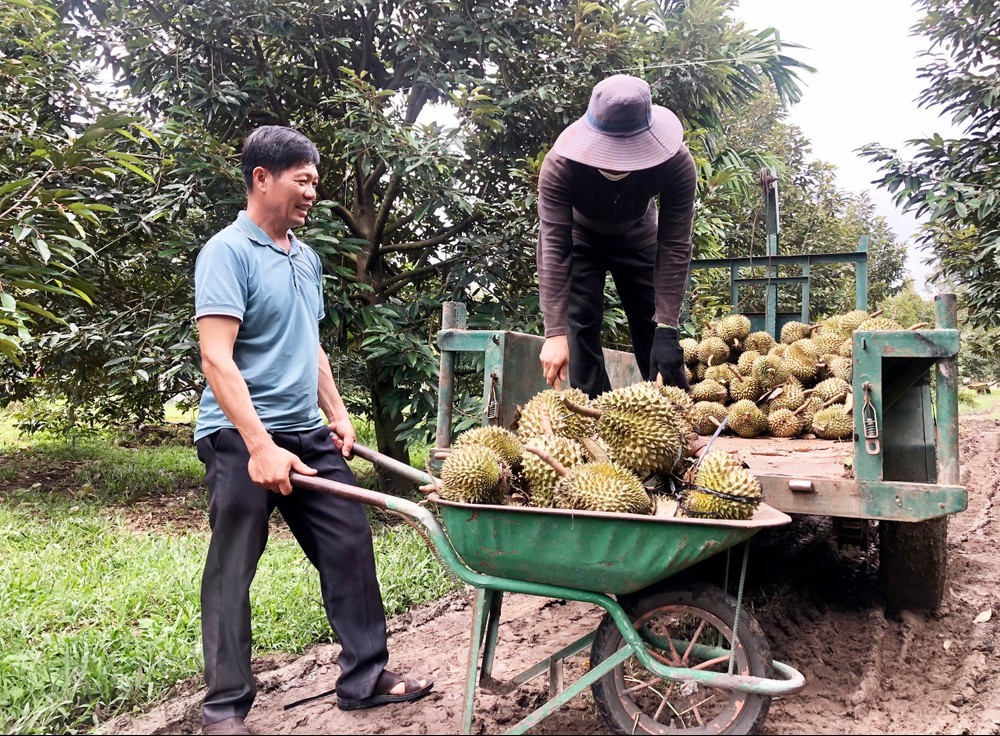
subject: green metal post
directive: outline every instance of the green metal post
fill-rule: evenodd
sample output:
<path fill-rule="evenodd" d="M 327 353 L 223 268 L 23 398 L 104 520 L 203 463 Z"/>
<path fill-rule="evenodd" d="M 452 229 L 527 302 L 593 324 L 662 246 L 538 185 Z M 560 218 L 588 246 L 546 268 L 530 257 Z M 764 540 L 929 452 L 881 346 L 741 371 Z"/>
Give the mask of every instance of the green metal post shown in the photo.
<path fill-rule="evenodd" d="M 456 352 L 442 349 L 441 353 L 439 377 L 438 411 L 436 429 L 436 448 L 445 448 L 450 446 L 452 421 L 452 411 L 454 392 Z M 448 330 L 465 329 L 467 325 L 467 312 L 464 304 L 457 302 L 444 302 L 442 313 L 441 331 Z"/>
<path fill-rule="evenodd" d="M 484 631 L 491 608 L 491 604 L 494 590 L 481 588 L 476 592 L 470 636 L 470 644 L 468 656 L 465 693 L 463 703 L 463 712 L 461 734 L 471 734 L 475 702 L 475 692 L 477 684 L 477 672 Z"/>
<path fill-rule="evenodd" d="M 492 678 L 492 669 L 498 636 L 498 630 L 502 607 L 503 592 L 499 591 L 491 591 L 492 595 L 490 599 L 489 612 L 481 669 L 480 682 L 486 682 Z"/>
<path fill-rule="evenodd" d="M 862 261 L 858 261 L 855 265 L 856 287 L 856 309 L 861 310 L 867 310 L 868 274 L 868 265 L 867 258 Z M 858 252 L 862 252 L 867 254 L 869 241 L 868 236 L 861 236 L 858 245 Z"/>
<path fill-rule="evenodd" d="M 763 169 L 761 173 L 761 182 L 764 188 L 765 200 L 766 254 L 769 258 L 778 255 L 779 220 L 778 203 L 778 190 L 776 172 L 772 169 Z M 765 328 L 771 335 L 777 337 L 777 313 L 778 309 L 777 298 L 777 283 L 772 280 L 778 277 L 778 269 L 776 265 L 771 265 L 770 260 L 766 270 L 768 281 L 766 288 Z"/>
<path fill-rule="evenodd" d="M 937 360 L 935 369 L 936 391 L 936 445 L 937 483 L 958 485 L 960 479 L 959 466 L 958 405 L 957 399 L 958 387 L 958 364 L 957 354 L 953 357 Z M 943 293 L 935 296 L 935 309 L 938 329 L 957 329 L 957 296 L 953 293 Z"/>
<path fill-rule="evenodd" d="M 803 323 L 809 324 L 810 320 L 810 283 L 809 279 L 811 271 L 811 264 L 807 261 L 802 268 L 802 274 L 806 279 L 802 285 L 802 298 L 800 318 Z"/>
<path fill-rule="evenodd" d="M 734 262 L 730 264 L 730 303 L 734 311 L 738 311 L 740 292 L 739 284 L 738 280 L 739 276 L 739 266 Z"/>

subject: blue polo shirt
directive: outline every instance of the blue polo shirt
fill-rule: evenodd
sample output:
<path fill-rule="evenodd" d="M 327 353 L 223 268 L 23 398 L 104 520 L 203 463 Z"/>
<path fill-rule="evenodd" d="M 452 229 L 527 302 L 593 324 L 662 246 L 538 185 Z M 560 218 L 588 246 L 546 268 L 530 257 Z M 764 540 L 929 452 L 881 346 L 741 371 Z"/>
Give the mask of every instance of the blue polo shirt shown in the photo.
<path fill-rule="evenodd" d="M 289 233 L 292 246 L 288 254 L 251 220 L 245 211 L 240 212 L 236 221 L 211 238 L 198 255 L 195 268 L 195 316 L 231 316 L 241 321 L 233 351 L 234 360 L 247 384 L 254 408 L 268 431 L 306 431 L 325 425 L 318 406 L 318 322 L 324 314 L 320 260 L 316 253 Z M 194 435 L 195 441 L 220 429 L 233 427 L 216 400 L 210 386 L 205 385 Z"/>

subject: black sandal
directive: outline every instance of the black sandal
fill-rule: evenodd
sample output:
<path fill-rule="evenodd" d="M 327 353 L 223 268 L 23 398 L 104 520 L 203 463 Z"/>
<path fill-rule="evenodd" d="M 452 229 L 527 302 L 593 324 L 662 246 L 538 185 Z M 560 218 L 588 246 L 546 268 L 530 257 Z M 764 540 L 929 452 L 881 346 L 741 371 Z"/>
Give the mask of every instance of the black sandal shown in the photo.
<path fill-rule="evenodd" d="M 337 704 L 340 710 L 352 710 L 368 708 L 395 703 L 412 701 L 422 698 L 431 692 L 434 682 L 430 681 L 425 685 L 421 686 L 421 681 L 384 670 L 379 677 L 372 695 L 365 698 L 355 699 L 338 697 Z M 393 694 L 389 692 L 401 682 L 405 683 L 404 693 L 399 694 Z"/>

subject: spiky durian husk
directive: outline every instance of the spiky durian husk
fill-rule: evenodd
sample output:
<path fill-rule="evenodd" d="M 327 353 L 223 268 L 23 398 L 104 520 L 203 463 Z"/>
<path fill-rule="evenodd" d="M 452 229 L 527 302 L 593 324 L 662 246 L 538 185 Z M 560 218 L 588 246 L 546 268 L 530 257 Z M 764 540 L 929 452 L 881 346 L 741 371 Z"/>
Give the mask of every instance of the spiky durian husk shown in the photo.
<path fill-rule="evenodd" d="M 837 353 L 842 356 L 847 358 L 851 358 L 853 354 L 853 338 L 847 338 L 839 345 Z"/>
<path fill-rule="evenodd" d="M 669 419 L 660 419 L 638 412 L 606 409 L 598 421 L 597 430 L 600 438 L 607 447 L 612 460 L 629 469 L 639 473 L 667 471 L 673 468 L 680 456 L 683 438 L 690 426 L 674 412 Z"/>
<path fill-rule="evenodd" d="M 550 464 L 528 450 L 524 450 L 522 457 L 522 472 L 527 482 L 532 505 L 539 507 L 552 507 L 554 500 L 554 490 L 559 479 L 559 475 Z M 578 441 L 553 435 L 541 435 L 526 440 L 525 446 L 535 446 L 546 452 L 568 470 L 572 467 L 585 461 L 585 450 Z"/>
<path fill-rule="evenodd" d="M 767 331 L 759 331 L 750 333 L 744 342 L 744 351 L 755 351 L 761 354 L 765 354 L 773 348 L 776 344 L 775 340 Z"/>
<path fill-rule="evenodd" d="M 733 401 L 748 400 L 755 401 L 763 395 L 764 390 L 757 378 L 752 375 L 741 380 L 735 378 L 731 381 L 729 388 L 730 396 Z"/>
<path fill-rule="evenodd" d="M 815 393 L 824 403 L 831 401 L 842 402 L 851 390 L 851 386 L 844 380 L 837 378 L 829 378 L 819 383 L 814 387 Z"/>
<path fill-rule="evenodd" d="M 560 508 L 618 513 L 651 514 L 652 504 L 649 496 L 638 477 L 631 471 L 612 462 L 594 462 L 574 466 L 558 483 L 555 490 L 555 505 Z"/>
<path fill-rule="evenodd" d="M 803 421 L 799 416 L 794 414 L 792 410 L 785 408 L 779 408 L 771 411 L 767 416 L 768 434 L 773 437 L 788 438 L 795 437 L 800 434 L 803 428 Z"/>
<path fill-rule="evenodd" d="M 851 329 L 846 326 L 843 315 L 835 315 L 821 322 L 818 328 L 813 335 L 814 338 L 819 336 L 820 334 L 837 336 L 841 339 L 850 335 Z"/>
<path fill-rule="evenodd" d="M 730 382 L 733 377 L 732 373 L 730 369 L 730 364 L 726 363 L 725 364 L 708 366 L 705 372 L 705 380 L 713 380 L 724 386 L 729 386 Z"/>
<path fill-rule="evenodd" d="M 542 418 L 547 413 L 554 434 L 574 439 L 592 434 L 595 426 L 595 419 L 572 412 L 562 403 L 561 392 L 549 389 L 537 394 L 531 398 L 521 411 L 518 429 L 518 435 L 523 438 L 536 436 L 547 433 Z M 589 398 L 581 389 L 570 388 L 565 391 L 567 398 L 579 405 L 587 406 L 591 403 Z"/>
<path fill-rule="evenodd" d="M 764 392 L 772 390 L 786 381 L 789 376 L 789 371 L 784 360 L 775 356 L 763 356 L 755 361 L 752 368 L 752 375 Z"/>
<path fill-rule="evenodd" d="M 713 337 L 718 337 L 718 322 L 714 321 L 709 321 L 704 324 L 701 329 L 699 335 L 699 341 L 703 341 L 708 338 Z"/>
<path fill-rule="evenodd" d="M 693 367 L 694 373 L 695 382 L 700 382 L 705 379 L 706 371 L 708 367 L 703 363 L 699 362 Z"/>
<path fill-rule="evenodd" d="M 690 414 L 692 427 L 694 431 L 700 435 L 710 435 L 714 433 L 721 422 L 727 415 L 728 411 L 722 403 L 706 401 L 700 401 L 695 403 Z"/>
<path fill-rule="evenodd" d="M 832 332 L 818 332 L 811 338 L 821 353 L 834 353 L 839 349 L 840 345 L 843 341 L 843 334 Z"/>
<path fill-rule="evenodd" d="M 809 338 L 813 330 L 812 326 L 798 321 L 793 321 L 783 324 L 780 335 L 780 342 L 787 345 L 790 345 L 798 340 Z"/>
<path fill-rule="evenodd" d="M 852 382 L 853 368 L 853 364 L 851 359 L 837 355 L 838 356 L 832 356 L 826 361 L 828 370 L 833 377 L 843 380 L 849 384 Z"/>
<path fill-rule="evenodd" d="M 864 320 L 857 328 L 858 331 L 873 331 L 896 330 L 904 330 L 903 326 L 891 319 L 883 317 L 877 317 Z"/>
<path fill-rule="evenodd" d="M 812 420 L 815 415 L 822 407 L 822 400 L 811 394 L 801 407 L 796 412 L 803 422 L 803 433 L 811 431 Z"/>
<path fill-rule="evenodd" d="M 457 436 L 453 444 L 454 448 L 470 445 L 482 445 L 492 450 L 506 463 L 511 466 L 517 465 L 520 461 L 523 448 L 523 444 L 516 434 L 502 427 L 493 425 L 471 428 Z"/>
<path fill-rule="evenodd" d="M 720 337 L 709 337 L 699 342 L 698 351 L 698 357 L 700 362 L 707 365 L 719 365 L 728 361 L 730 353 L 730 348 Z"/>
<path fill-rule="evenodd" d="M 695 374 L 689 366 L 685 365 L 684 367 L 684 371 L 689 387 L 695 380 Z"/>
<path fill-rule="evenodd" d="M 843 405 L 833 405 L 816 412 L 812 419 L 812 432 L 818 437 L 825 439 L 847 439 L 853 436 L 853 418 L 851 412 L 847 411 Z"/>
<path fill-rule="evenodd" d="M 694 385 L 691 389 L 691 397 L 695 402 L 702 401 L 712 401 L 721 403 L 725 403 L 728 398 L 728 391 L 726 387 L 713 380 L 705 379 Z"/>
<path fill-rule="evenodd" d="M 758 437 L 767 429 L 767 422 L 766 417 L 759 407 L 751 400 L 742 400 L 736 402 L 729 407 L 728 414 L 729 418 L 728 427 L 739 436 L 746 438 Z"/>
<path fill-rule="evenodd" d="M 445 459 L 441 472 L 442 486 L 440 492 L 442 497 L 451 501 L 474 504 L 501 504 L 503 500 L 505 480 L 509 482 L 510 470 L 491 449 L 481 445 L 468 445 L 456 449 Z"/>
<path fill-rule="evenodd" d="M 817 373 L 820 353 L 812 339 L 805 338 L 797 341 L 788 346 L 785 353 L 786 366 L 791 374 L 801 381 L 805 382 L 812 381 Z"/>
<path fill-rule="evenodd" d="M 698 361 L 698 341 L 692 338 L 685 338 L 678 341 L 683 351 L 683 359 L 686 365 L 690 366 L 696 364 Z"/>
<path fill-rule="evenodd" d="M 693 407 L 693 402 L 687 391 L 679 387 L 666 385 L 658 387 L 660 391 L 681 415 L 688 418 Z"/>
<path fill-rule="evenodd" d="M 753 362 L 758 358 L 761 357 L 761 353 L 755 350 L 745 350 L 739 357 L 736 364 L 737 371 L 743 376 L 748 376 L 751 374 Z"/>
<path fill-rule="evenodd" d="M 724 498 L 700 491 L 696 488 L 689 489 L 684 495 L 683 508 L 694 515 L 743 520 L 751 518 L 762 498 L 762 489 L 759 481 L 731 453 L 715 450 L 709 452 L 702 458 L 694 475 L 693 482 L 698 486 L 747 499 L 747 503 Z"/>
<path fill-rule="evenodd" d="M 780 386 L 781 392 L 770 400 L 769 407 L 769 411 L 773 412 L 780 409 L 785 409 L 794 410 L 799 408 L 807 399 L 801 384 L 795 379 L 791 379 Z"/>
<path fill-rule="evenodd" d="M 869 312 L 862 310 L 854 310 L 849 312 L 841 317 L 845 332 L 848 335 L 859 327 L 864 322 L 869 319 Z"/>
<path fill-rule="evenodd" d="M 767 351 L 766 355 L 781 357 L 785 357 L 788 346 L 784 344 L 780 343 L 773 346 Z"/>
<path fill-rule="evenodd" d="M 739 346 L 749 335 L 752 328 L 750 319 L 744 315 L 740 314 L 734 314 L 723 318 L 719 323 L 718 332 L 718 336 L 730 346 Z"/>

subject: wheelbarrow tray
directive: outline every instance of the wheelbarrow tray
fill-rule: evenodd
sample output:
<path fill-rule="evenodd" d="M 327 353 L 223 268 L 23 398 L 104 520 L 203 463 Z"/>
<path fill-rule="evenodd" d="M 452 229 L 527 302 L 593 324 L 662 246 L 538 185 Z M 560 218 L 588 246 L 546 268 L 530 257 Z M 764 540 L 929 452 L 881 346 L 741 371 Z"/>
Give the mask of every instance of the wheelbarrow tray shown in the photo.
<path fill-rule="evenodd" d="M 443 527 L 458 556 L 472 570 L 486 575 L 610 594 L 626 594 L 639 591 L 717 553 L 743 542 L 762 528 L 790 523 L 790 516 L 761 503 L 750 521 L 663 517 L 626 514 L 506 506 L 474 505 L 448 501 L 433 493 L 429 498 L 439 506 Z"/>

